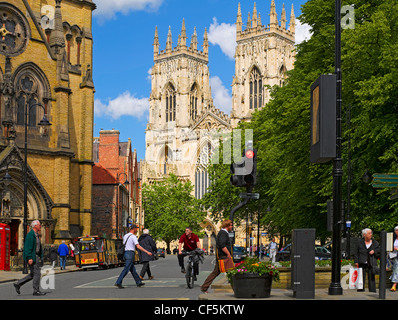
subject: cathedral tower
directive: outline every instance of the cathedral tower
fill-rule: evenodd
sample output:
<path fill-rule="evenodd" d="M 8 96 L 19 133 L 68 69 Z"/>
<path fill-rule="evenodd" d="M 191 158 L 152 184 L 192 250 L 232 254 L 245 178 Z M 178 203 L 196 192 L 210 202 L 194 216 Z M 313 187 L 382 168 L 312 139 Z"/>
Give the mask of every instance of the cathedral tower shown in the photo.
<path fill-rule="evenodd" d="M 212 104 L 211 93 L 209 83 L 208 54 L 208 46 L 207 31 L 205 30 L 203 45 L 203 51 L 198 51 L 198 41 L 196 27 L 190 41 L 190 46 L 187 46 L 187 37 L 185 25 L 185 21 L 183 19 L 181 33 L 178 38 L 177 46 L 173 48 L 171 28 L 169 28 L 166 45 L 166 49 L 159 52 L 159 42 L 158 31 L 156 27 L 154 42 L 154 65 L 152 69 L 152 87 L 150 99 L 150 111 L 148 129 L 152 129 L 161 130 L 167 128 L 171 123 L 177 127 L 187 127 L 194 122 L 199 114 L 208 106 Z"/>
<path fill-rule="evenodd" d="M 248 16 L 247 26 L 245 30 L 242 30 L 242 18 L 241 7 L 239 3 L 236 25 L 237 28 L 236 33 L 237 45 L 235 53 L 235 73 L 232 85 L 232 107 L 231 120 L 234 128 L 240 121 L 250 120 L 253 111 L 265 105 L 269 99 L 269 95 L 268 90 L 263 86 L 268 85 L 282 85 L 286 76 L 286 72 L 293 68 L 295 56 L 294 48 L 295 42 L 295 18 L 292 4 L 289 29 L 285 26 L 287 22 L 285 9 L 283 5 L 281 17 L 281 24 L 279 24 L 274 0 L 272 0 L 270 14 L 270 25 L 262 25 L 261 15 L 257 12 L 256 3 L 254 3 L 253 14 Z"/>

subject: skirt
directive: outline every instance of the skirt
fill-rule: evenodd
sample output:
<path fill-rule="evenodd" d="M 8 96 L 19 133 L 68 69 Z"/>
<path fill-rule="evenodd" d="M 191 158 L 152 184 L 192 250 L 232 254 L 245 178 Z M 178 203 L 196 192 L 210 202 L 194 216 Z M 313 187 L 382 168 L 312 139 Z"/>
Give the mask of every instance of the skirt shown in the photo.
<path fill-rule="evenodd" d="M 394 258 L 392 262 L 393 262 L 392 272 L 392 276 L 390 278 L 391 282 L 394 283 L 398 283 L 398 258 Z"/>

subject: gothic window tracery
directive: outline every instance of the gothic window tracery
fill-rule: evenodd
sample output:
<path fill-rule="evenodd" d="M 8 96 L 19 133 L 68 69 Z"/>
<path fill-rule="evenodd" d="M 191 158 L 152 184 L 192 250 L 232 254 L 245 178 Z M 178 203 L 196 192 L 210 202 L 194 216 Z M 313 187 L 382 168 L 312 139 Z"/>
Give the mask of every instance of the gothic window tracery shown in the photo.
<path fill-rule="evenodd" d="M 168 87 L 166 90 L 166 122 L 168 122 L 175 121 L 176 117 L 176 92 L 174 88 L 170 83 Z"/>
<path fill-rule="evenodd" d="M 194 84 L 191 89 L 190 94 L 190 104 L 189 113 L 190 119 L 195 120 L 197 116 L 198 108 L 198 89 L 196 84 Z"/>
<path fill-rule="evenodd" d="M 2 3 L 0 6 L 0 53 L 7 56 L 16 56 L 20 54 L 26 49 L 28 41 L 30 38 L 30 31 L 29 24 L 26 19 L 22 12 L 20 12 L 17 8 L 10 4 Z"/>
<path fill-rule="evenodd" d="M 249 84 L 250 88 L 249 105 L 250 109 L 254 109 L 261 108 L 263 103 L 263 86 L 261 74 L 257 67 L 254 67 L 250 75 L 250 82 Z"/>
<path fill-rule="evenodd" d="M 31 74 L 27 73 L 18 78 L 16 89 L 16 100 L 17 106 L 16 125 L 24 125 L 25 110 L 26 104 L 28 104 L 27 109 L 28 119 L 28 125 L 32 127 L 36 127 L 38 122 L 37 117 L 38 108 L 33 106 L 41 101 L 39 83 Z"/>
<path fill-rule="evenodd" d="M 214 150 L 210 142 L 207 142 L 202 149 L 198 157 L 196 166 L 195 175 L 195 197 L 198 199 L 202 199 L 207 192 L 207 190 L 211 183 L 207 169 L 208 166 L 214 153 Z"/>

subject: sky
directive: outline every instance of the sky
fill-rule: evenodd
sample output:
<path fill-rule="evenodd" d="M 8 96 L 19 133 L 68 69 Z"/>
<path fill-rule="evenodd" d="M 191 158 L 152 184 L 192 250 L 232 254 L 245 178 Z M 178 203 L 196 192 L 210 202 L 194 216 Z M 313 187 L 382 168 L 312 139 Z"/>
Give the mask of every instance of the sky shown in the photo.
<path fill-rule="evenodd" d="M 164 50 L 166 46 L 167 34 L 170 26 L 172 31 L 173 49 L 177 44 L 178 36 L 181 32 L 182 21 L 185 20 L 188 47 L 195 27 L 198 35 L 198 49 L 202 50 L 203 36 L 206 28 L 208 32 L 209 46 L 209 61 L 210 83 L 214 105 L 228 115 L 231 110 L 232 93 L 231 86 L 235 68 L 234 55 L 236 43 L 236 29 L 235 25 L 239 1 L 241 6 L 243 25 L 244 29 L 246 25 L 248 13 L 252 14 L 255 1 L 250 0 L 93 0 L 98 7 L 93 13 L 93 77 L 95 88 L 94 121 L 94 137 L 98 137 L 101 129 L 108 130 L 112 129 L 119 130 L 121 143 L 131 138 L 133 149 L 137 150 L 138 161 L 145 158 L 145 133 L 149 112 L 149 98 L 151 90 L 150 72 L 153 65 L 153 44 L 156 25 L 159 33 L 160 50 Z M 301 5 L 307 1 L 301 0 L 275 0 L 277 15 L 280 20 L 283 3 L 285 6 L 287 19 L 289 25 L 291 8 L 293 3 L 296 19 L 301 13 Z M 262 25 L 269 24 L 269 16 L 271 0 L 256 0 L 257 13 L 261 14 Z M 296 20 L 296 44 L 310 37 L 309 27 Z"/>

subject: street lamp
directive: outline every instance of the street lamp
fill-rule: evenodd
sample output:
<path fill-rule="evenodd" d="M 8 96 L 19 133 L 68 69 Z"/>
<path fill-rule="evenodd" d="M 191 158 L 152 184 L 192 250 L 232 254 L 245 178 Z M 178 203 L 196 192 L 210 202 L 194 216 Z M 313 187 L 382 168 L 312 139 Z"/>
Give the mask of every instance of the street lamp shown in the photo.
<path fill-rule="evenodd" d="M 343 173 L 341 153 L 342 143 L 341 137 L 342 133 L 341 126 L 342 96 L 342 80 L 341 57 L 341 0 L 335 0 L 335 64 L 336 86 L 336 156 L 333 161 L 333 232 L 332 263 L 332 280 L 329 287 L 329 295 L 342 295 L 343 291 L 340 280 L 341 264 L 341 228 L 340 224 L 341 217 L 342 185 L 342 177 Z"/>
<path fill-rule="evenodd" d="M 45 128 L 51 125 L 46 116 L 46 110 L 44 106 L 40 103 L 35 103 L 28 106 L 28 103 L 25 103 L 24 129 L 25 138 L 24 145 L 24 168 L 23 172 L 24 182 L 24 220 L 23 225 L 24 245 L 26 240 L 28 223 L 27 220 L 27 190 L 28 186 L 27 167 L 27 144 L 28 136 L 27 138 L 28 116 L 28 112 L 34 107 L 40 106 L 44 110 L 44 115 L 42 119 L 38 124 L 40 126 Z M 23 275 L 28 273 L 27 267 L 27 263 L 24 259 Z"/>
<path fill-rule="evenodd" d="M 121 173 L 117 173 L 116 177 L 117 187 L 117 197 L 116 201 L 117 203 L 116 222 L 116 236 L 118 235 L 119 231 L 119 208 L 120 206 L 119 187 L 121 184 L 119 183 L 119 179 L 120 175 L 125 175 L 125 180 L 123 184 L 126 188 L 128 192 L 128 195 L 130 194 L 128 189 L 127 188 L 130 183 L 129 183 L 127 174 L 123 172 L 119 172 Z M 128 209 L 130 208 L 130 200 L 128 196 Z M 122 219 L 123 217 L 123 202 L 122 204 Z M 128 218 L 127 220 L 127 217 L 125 221 L 127 225 Z"/>

